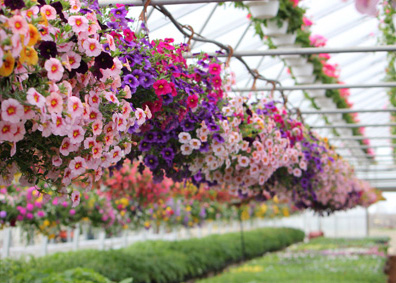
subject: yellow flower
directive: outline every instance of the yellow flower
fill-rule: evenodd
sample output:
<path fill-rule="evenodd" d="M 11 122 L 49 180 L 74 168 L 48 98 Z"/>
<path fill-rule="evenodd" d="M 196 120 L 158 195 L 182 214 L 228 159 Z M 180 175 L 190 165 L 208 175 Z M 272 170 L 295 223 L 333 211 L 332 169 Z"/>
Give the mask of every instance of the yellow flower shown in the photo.
<path fill-rule="evenodd" d="M 279 208 L 275 205 L 273 205 L 273 212 L 274 214 L 278 214 L 279 212 Z"/>
<path fill-rule="evenodd" d="M 126 225 L 123 225 L 123 229 L 125 230 L 128 229 L 128 225 L 124 224 Z"/>
<path fill-rule="evenodd" d="M 43 226 L 46 227 L 50 225 L 50 221 L 48 220 L 44 220 L 43 222 Z"/>
<path fill-rule="evenodd" d="M 249 212 L 246 210 L 244 210 L 241 215 L 241 219 L 244 220 L 248 220 L 250 217 Z"/>
<path fill-rule="evenodd" d="M 47 237 L 50 239 L 51 239 L 55 238 L 55 234 L 51 234 Z"/>
<path fill-rule="evenodd" d="M 282 209 L 284 217 L 289 217 L 290 215 L 289 211 L 287 207 L 285 207 Z"/>
<path fill-rule="evenodd" d="M 37 52 L 33 48 L 28 46 L 24 46 L 20 54 L 20 58 L 19 59 L 20 63 L 25 63 L 25 62 L 30 65 L 36 65 L 38 61 L 38 56 Z"/>
<path fill-rule="evenodd" d="M 41 41 L 41 36 L 37 29 L 34 25 L 30 24 L 29 25 L 29 30 L 30 38 L 28 44 L 28 46 L 34 46 L 40 39 Z"/>
<path fill-rule="evenodd" d="M 186 209 L 186 211 L 189 211 L 187 212 L 191 211 L 191 206 L 187 206 Z"/>
<path fill-rule="evenodd" d="M 9 51 L 5 53 L 3 60 L 4 60 L 3 63 L 2 67 L 0 69 L 0 76 L 4 76 L 5 77 L 10 76 L 14 69 L 15 61 L 14 57 L 12 55 Z"/>
<path fill-rule="evenodd" d="M 274 203 L 278 204 L 279 202 L 279 200 L 277 196 L 275 195 L 273 198 Z"/>
<path fill-rule="evenodd" d="M 124 210 L 119 213 L 121 214 L 119 215 L 124 216 L 126 212 Z"/>

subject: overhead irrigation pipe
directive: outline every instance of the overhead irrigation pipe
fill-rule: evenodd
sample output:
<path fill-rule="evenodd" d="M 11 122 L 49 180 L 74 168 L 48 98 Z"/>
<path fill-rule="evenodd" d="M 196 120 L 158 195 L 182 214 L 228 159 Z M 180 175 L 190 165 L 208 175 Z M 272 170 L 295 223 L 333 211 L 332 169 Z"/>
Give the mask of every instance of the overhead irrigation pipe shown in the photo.
<path fill-rule="evenodd" d="M 391 88 L 396 87 L 396 82 L 382 82 L 384 83 L 362 84 L 308 84 L 304 85 L 284 86 L 276 86 L 275 90 L 285 91 L 304 90 L 312 90 L 335 89 L 349 89 L 358 88 L 362 89 L 369 88 Z M 239 89 L 233 89 L 234 92 L 252 92 L 253 90 L 250 88 L 243 88 Z M 256 88 L 254 91 L 272 91 L 272 87 L 263 87 L 261 88 Z"/>
<path fill-rule="evenodd" d="M 390 144 L 388 145 L 369 145 L 353 146 L 344 146 L 337 148 L 340 149 L 361 149 L 378 148 L 385 148 L 389 147 L 392 148 L 396 148 L 396 144 Z"/>
<path fill-rule="evenodd" d="M 311 126 L 311 128 L 320 129 L 324 129 L 343 128 L 351 128 L 370 127 L 396 127 L 396 123 L 386 123 L 382 124 L 340 124 L 316 126 Z"/>
<path fill-rule="evenodd" d="M 254 50 L 238 51 L 234 52 L 234 56 L 245 57 L 271 56 L 286 55 L 306 55 L 327 53 L 331 54 L 338 53 L 354 53 L 377 52 L 389 52 L 396 51 L 396 45 L 387 45 L 385 46 L 363 46 L 336 48 L 325 48 L 321 47 L 315 48 L 286 48 L 280 49 L 258 50 Z M 226 57 L 228 56 L 224 54 L 208 53 L 209 56 Z M 186 54 L 185 58 L 190 58 L 194 55 L 190 54 Z"/>
<path fill-rule="evenodd" d="M 188 4 L 193 4 L 206 3 L 211 4 L 209 3 L 230 2 L 241 2 L 241 0 L 151 0 L 149 4 L 147 5 L 167 5 Z M 143 6 L 145 5 L 145 1 L 139 0 L 116 0 L 118 1 L 110 0 L 99 0 L 99 5 L 102 6 L 118 3 L 117 4 L 125 4 L 136 6 Z M 261 0 L 251 0 L 254 1 L 263 1 Z"/>
<path fill-rule="evenodd" d="M 349 137 L 341 136 L 339 137 L 332 137 L 327 139 L 330 140 L 363 140 L 367 139 L 368 140 L 372 140 L 376 139 L 376 140 L 380 139 L 383 140 L 392 139 L 396 139 L 396 136 L 353 136 Z"/>
<path fill-rule="evenodd" d="M 388 108 L 384 109 L 328 109 L 314 110 L 300 111 L 302 115 L 303 114 L 307 115 L 326 114 L 338 114 L 357 113 L 363 113 L 390 112 L 396 112 L 396 108 Z"/>

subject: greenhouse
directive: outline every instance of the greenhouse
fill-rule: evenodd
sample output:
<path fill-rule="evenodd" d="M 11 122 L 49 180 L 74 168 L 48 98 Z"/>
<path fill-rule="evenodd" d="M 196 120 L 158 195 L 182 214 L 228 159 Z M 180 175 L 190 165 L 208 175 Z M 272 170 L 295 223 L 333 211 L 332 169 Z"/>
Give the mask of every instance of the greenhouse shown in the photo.
<path fill-rule="evenodd" d="M 0 0 L 0 282 L 110 282 L 135 283 L 196 282 L 209 283 L 284 282 L 396 282 L 396 2 L 383 0 L 94 0 Z"/>

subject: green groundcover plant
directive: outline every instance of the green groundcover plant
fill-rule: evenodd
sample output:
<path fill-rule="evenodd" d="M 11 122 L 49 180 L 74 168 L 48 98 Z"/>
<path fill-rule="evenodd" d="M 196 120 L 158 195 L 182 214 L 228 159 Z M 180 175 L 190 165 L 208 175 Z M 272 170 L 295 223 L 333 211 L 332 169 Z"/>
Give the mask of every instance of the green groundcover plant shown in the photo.
<path fill-rule="evenodd" d="M 300 230 L 288 228 L 262 228 L 244 233 L 245 253 L 242 252 L 241 238 L 239 233 L 229 233 L 221 235 L 213 235 L 206 237 L 173 242 L 159 241 L 149 241 L 135 244 L 123 249 L 103 251 L 93 250 L 83 250 L 74 252 L 60 253 L 38 258 L 14 260 L 0 260 L 0 274 L 1 282 L 19 283 L 28 282 L 42 282 L 46 283 L 61 282 L 130 282 L 132 277 L 134 283 L 141 282 L 181 282 L 188 279 L 201 277 L 211 272 L 217 272 L 229 265 L 243 260 L 261 256 L 265 253 L 279 250 L 304 239 L 304 233 Z"/>
<path fill-rule="evenodd" d="M 319 238 L 306 243 L 300 244 L 292 247 L 286 251 L 267 255 L 261 258 L 252 260 L 245 264 L 240 266 L 231 268 L 226 272 L 216 277 L 208 278 L 198 282 L 203 283 L 239 283 L 252 282 L 260 283 L 267 282 L 294 282 L 298 283 L 317 282 L 368 282 L 386 282 L 386 276 L 383 271 L 386 259 L 386 250 L 389 239 L 385 238 L 343 239 L 333 239 Z"/>

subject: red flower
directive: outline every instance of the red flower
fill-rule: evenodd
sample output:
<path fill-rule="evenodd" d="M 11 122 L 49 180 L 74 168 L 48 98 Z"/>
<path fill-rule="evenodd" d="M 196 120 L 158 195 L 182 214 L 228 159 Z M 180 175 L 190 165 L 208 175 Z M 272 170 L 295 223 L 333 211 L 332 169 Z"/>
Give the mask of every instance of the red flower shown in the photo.
<path fill-rule="evenodd" d="M 198 103 L 198 97 L 199 99 L 198 95 L 194 94 L 188 97 L 187 102 L 188 107 L 193 108 L 197 107 Z"/>
<path fill-rule="evenodd" d="M 172 89 L 168 82 L 164 79 L 161 79 L 157 81 L 153 84 L 154 90 L 155 88 L 155 93 L 158 95 L 164 95 L 172 92 Z"/>

